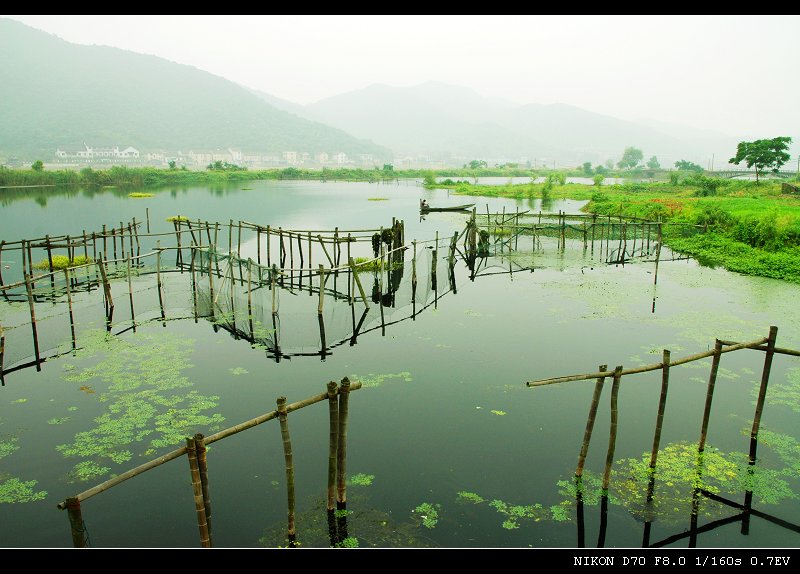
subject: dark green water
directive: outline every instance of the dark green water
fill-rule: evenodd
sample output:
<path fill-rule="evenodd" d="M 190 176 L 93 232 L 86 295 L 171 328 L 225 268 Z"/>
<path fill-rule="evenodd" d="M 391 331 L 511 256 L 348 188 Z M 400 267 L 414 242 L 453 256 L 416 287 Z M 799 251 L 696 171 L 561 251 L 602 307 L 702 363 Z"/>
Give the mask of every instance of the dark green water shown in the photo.
<path fill-rule="evenodd" d="M 470 280 L 462 263 L 456 267 L 457 289 L 415 317 L 359 335 L 356 345 L 342 344 L 324 358 L 295 356 L 278 362 L 201 318 L 148 323 L 108 344 L 43 363 L 41 373 L 29 368 L 7 375 L 0 401 L 0 485 L 5 485 L 4 500 L 25 497 L 9 481 L 29 482 L 31 502 L 0 502 L 0 536 L 4 547 L 70 546 L 68 516 L 55 508 L 61 500 L 172 449 L 185 431 L 210 433 L 272 410 L 280 394 L 291 402 L 321 392 L 328 381 L 350 376 L 369 384 L 351 395 L 347 473 L 375 475 L 371 485 L 348 488 L 349 534 L 363 546 L 575 547 L 579 539 L 574 501 L 564 484 L 574 473 L 594 384 L 585 380 L 529 390 L 526 380 L 595 371 L 599 364 L 634 366 L 658 362 L 665 347 L 677 358 L 713 347 L 715 337 L 744 341 L 766 336 L 770 325 L 779 326 L 778 346 L 800 349 L 798 286 L 701 267 L 691 261 L 660 262 L 657 288 L 653 286 L 653 263 L 605 266 L 572 241 L 563 255 L 545 241 L 541 252 L 516 255 L 514 260 L 536 270 L 503 274 L 509 259 L 492 258 L 497 273 Z M 434 205 L 474 202 L 485 211 L 487 199 L 468 199 L 414 186 L 301 182 L 256 182 L 229 188 L 159 191 L 154 198 L 135 200 L 121 192 L 5 195 L 0 198 L 0 238 L 7 240 L 94 229 L 150 214 L 153 231 L 168 231 L 166 217 L 177 214 L 220 221 L 240 219 L 287 228 L 375 228 L 404 218 L 407 240 L 450 236 L 465 225 L 465 215 L 442 213 L 418 221 L 419 197 Z M 212 445 L 208 456 L 215 546 L 280 546 L 286 514 L 284 461 L 279 426 L 273 421 Z M 187 461 L 183 457 L 83 502 L 83 514 L 93 547 L 197 546 L 198 538 Z M 800 361 L 781 355 L 775 357 L 764 416 L 757 479 L 754 507 L 794 523 L 800 522 L 800 505 L 796 497 L 800 467 L 796 414 L 800 407 Z M 652 526 L 651 543 L 686 530 L 690 522 L 692 452 L 675 446 L 698 441 L 711 359 L 672 369 L 662 441 L 664 473 L 657 495 L 660 512 Z M 644 523 L 637 510 L 645 493 L 628 487 L 629 460 L 650 451 L 660 386 L 660 372 L 624 377 L 619 392 L 619 426 L 605 546 L 640 547 Z M 764 354 L 747 350 L 723 355 L 707 440 L 725 456 L 710 460 L 709 480 L 726 497 L 742 503 L 745 489 L 734 478 L 749 446 L 748 435 Z M 307 546 L 325 545 L 324 502 L 327 466 L 328 418 L 324 402 L 290 414 L 298 508 L 298 539 Z M 746 537 L 736 522 L 698 536 L 697 545 L 713 547 L 796 547 L 798 534 L 754 516 Z M 289 351 L 319 350 L 315 297 L 281 294 L 283 339 Z M 609 381 L 604 391 L 586 466 L 587 475 L 602 475 L 609 432 Z M 597 545 L 601 507 L 587 494 L 584 521 L 586 546 Z M 702 503 L 699 525 L 737 513 L 709 500 Z M 491 198 L 489 210 L 541 209 L 539 204 Z M 385 311 L 397 320 L 410 315 L 410 305 L 402 302 Z M 328 328 L 334 334 L 343 314 L 349 322 L 349 306 L 341 305 Z M 548 209 L 576 212 L 580 202 L 554 202 Z M 0 301 L 0 323 L 21 311 Z M 77 479 L 76 464 L 85 476 L 93 468 L 105 469 L 85 482 Z M 458 492 L 477 493 L 485 502 L 467 502 Z M 413 511 L 427 502 L 439 513 L 434 526 L 430 510 Z M 4 257 L 11 278 L 20 264 Z M 254 247 L 245 243 L 242 252 L 254 258 Z"/>

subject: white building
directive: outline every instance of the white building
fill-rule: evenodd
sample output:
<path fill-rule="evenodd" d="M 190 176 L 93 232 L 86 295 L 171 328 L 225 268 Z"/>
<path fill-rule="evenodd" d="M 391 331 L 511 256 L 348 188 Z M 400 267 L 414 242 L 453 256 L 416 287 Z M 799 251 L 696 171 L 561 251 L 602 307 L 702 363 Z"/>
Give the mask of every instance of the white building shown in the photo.
<path fill-rule="evenodd" d="M 295 151 L 284 151 L 282 154 L 283 160 L 291 165 L 298 164 L 298 153 Z"/>
<path fill-rule="evenodd" d="M 334 154 L 333 159 L 336 164 L 341 165 L 348 163 L 348 159 L 347 155 L 343 152 L 339 152 L 339 153 Z"/>
<path fill-rule="evenodd" d="M 141 154 L 138 149 L 129 146 L 121 150 L 119 146 L 109 147 L 92 147 L 88 146 L 84 143 L 82 149 L 73 150 L 63 150 L 58 148 L 55 153 L 56 157 L 60 159 L 78 159 L 89 162 L 96 161 L 123 160 L 129 160 L 138 159 Z"/>

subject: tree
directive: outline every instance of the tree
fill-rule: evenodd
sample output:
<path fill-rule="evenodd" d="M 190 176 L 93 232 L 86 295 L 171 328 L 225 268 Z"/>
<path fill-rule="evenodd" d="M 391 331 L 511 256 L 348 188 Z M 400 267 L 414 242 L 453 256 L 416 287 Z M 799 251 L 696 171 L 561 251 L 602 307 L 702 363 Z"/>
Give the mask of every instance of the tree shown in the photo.
<path fill-rule="evenodd" d="M 755 167 L 756 173 L 756 181 L 758 184 L 760 172 L 765 169 L 771 169 L 774 173 L 791 158 L 787 151 L 788 147 L 792 140 L 792 137 L 777 137 L 772 139 L 757 140 L 752 142 L 740 142 L 737 147 L 737 151 L 736 156 L 728 160 L 732 164 L 739 165 L 743 160 L 748 168 Z"/>
<path fill-rule="evenodd" d="M 661 167 L 659 162 L 656 156 L 652 156 L 647 162 L 647 167 L 653 169 L 658 169 Z"/>
<path fill-rule="evenodd" d="M 643 158 L 643 152 L 635 147 L 627 147 L 624 151 L 622 158 L 616 165 L 621 169 L 634 169 Z"/>
<path fill-rule="evenodd" d="M 607 170 L 612 170 L 614 167 L 614 161 L 611 159 L 607 159 L 604 164 Z"/>
<path fill-rule="evenodd" d="M 177 164 L 175 160 L 172 160 L 168 162 L 168 165 L 170 170 L 174 170 L 177 169 Z"/>
<path fill-rule="evenodd" d="M 590 162 L 586 162 L 582 164 L 582 169 L 585 175 L 590 177 L 593 173 L 592 167 Z"/>
<path fill-rule="evenodd" d="M 34 171 L 39 172 L 43 171 L 44 167 L 42 160 L 37 160 L 31 165 L 31 169 Z"/>
<path fill-rule="evenodd" d="M 483 160 L 473 160 L 468 163 L 470 169 L 478 169 L 487 167 L 487 162 Z"/>
<path fill-rule="evenodd" d="M 689 161 L 684 160 L 680 160 L 675 162 L 675 166 L 678 170 L 683 171 L 690 171 L 701 172 L 705 170 L 699 165 Z"/>

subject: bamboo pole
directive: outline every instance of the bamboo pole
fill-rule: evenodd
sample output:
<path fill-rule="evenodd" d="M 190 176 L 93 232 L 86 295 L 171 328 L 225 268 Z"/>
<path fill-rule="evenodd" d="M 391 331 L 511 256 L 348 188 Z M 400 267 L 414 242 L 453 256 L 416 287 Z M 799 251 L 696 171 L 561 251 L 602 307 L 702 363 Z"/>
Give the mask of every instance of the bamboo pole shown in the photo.
<path fill-rule="evenodd" d="M 242 252 L 241 251 L 242 227 L 242 224 L 241 219 L 238 224 L 238 231 L 237 250 L 237 254 Z"/>
<path fill-rule="evenodd" d="M 657 285 L 657 281 L 659 264 L 662 242 L 662 225 L 659 219 L 658 226 L 657 234 L 656 255 L 654 277 L 654 285 Z"/>
<path fill-rule="evenodd" d="M 366 309 L 369 309 L 369 306 L 365 292 L 357 272 L 354 262 L 351 257 L 349 260 L 349 265 L 363 302 Z"/>
<path fill-rule="evenodd" d="M 135 317 L 134 302 L 132 286 L 131 273 L 131 259 L 129 256 L 126 262 L 127 272 L 127 279 L 129 290 L 129 299 L 132 325 L 135 332 L 136 325 L 135 322 Z"/>
<path fill-rule="evenodd" d="M 112 227 L 111 232 L 112 236 L 113 252 L 113 258 L 115 261 L 118 257 L 117 252 L 117 238 L 116 229 Z"/>
<path fill-rule="evenodd" d="M 36 364 L 36 370 L 41 372 L 41 362 L 39 348 L 38 336 L 35 313 L 34 304 L 30 276 L 25 275 L 25 283 L 31 319 L 32 334 Z"/>
<path fill-rule="evenodd" d="M 331 267 L 335 267 L 335 265 L 333 260 L 329 254 L 327 248 L 326 248 L 322 239 L 321 235 L 317 235 L 317 238 L 329 263 Z"/>
<path fill-rule="evenodd" d="M 157 282 L 157 287 L 159 303 L 161 313 L 162 323 L 165 319 L 165 313 L 163 297 L 161 277 L 160 267 L 161 259 L 161 251 L 160 240 L 157 241 L 156 257 L 157 269 L 156 268 Z M 167 325 L 163 322 L 164 326 Z"/>
<path fill-rule="evenodd" d="M 652 448 L 651 450 L 650 469 L 655 471 L 658 453 L 660 446 L 660 441 L 667 397 L 669 380 L 670 358 L 670 351 L 664 348 L 662 358 L 662 383 L 657 415 L 656 424 Z M 652 500 L 652 489 L 648 489 L 648 501 Z"/>
<path fill-rule="evenodd" d="M 128 229 L 129 247 L 130 255 L 133 256 L 134 252 L 134 239 L 135 223 L 133 226 L 129 223 L 127 227 Z M 178 239 L 178 245 L 180 249 L 181 244 L 180 233 Z M 181 255 L 181 262 L 183 264 L 182 253 L 179 249 L 179 252 Z"/>
<path fill-rule="evenodd" d="M 204 436 L 201 432 L 194 435 L 195 450 L 199 471 L 207 526 L 209 533 L 209 545 L 213 544 L 211 524 L 211 500 L 209 486 L 207 463 L 207 450 L 204 440 Z"/>
<path fill-rule="evenodd" d="M 211 548 L 211 543 L 210 533 L 206 513 L 202 485 L 196 450 L 195 442 L 193 438 L 186 437 L 186 450 L 188 457 L 194 499 L 201 545 L 204 548 Z"/>
<path fill-rule="evenodd" d="M 5 343 L 5 336 L 2 324 L 0 324 L 0 386 L 5 386 L 4 375 L 4 371 L 3 369 L 4 365 Z"/>
<path fill-rule="evenodd" d="M 582 374 L 526 382 L 527 387 L 535 387 L 566 382 L 591 379 L 595 379 L 601 376 L 609 376 L 614 373 L 609 372 L 598 372 L 600 373 Z M 768 341 L 767 337 L 753 341 L 735 344 L 721 350 L 722 354 L 746 348 L 756 348 Z M 691 355 L 672 361 L 669 366 L 676 366 L 713 356 L 716 351 L 707 351 Z M 636 374 L 661 369 L 664 365 L 660 362 L 653 364 L 622 370 L 622 375 Z"/>
<path fill-rule="evenodd" d="M 2 275 L 2 267 L 3 269 L 2 260 L 2 249 L 5 242 L 4 240 L 0 240 L 0 286 L 1 288 L 4 284 L 4 283 Z"/>
<path fill-rule="evenodd" d="M 270 248 L 271 238 L 271 230 L 269 224 L 266 229 L 266 246 L 267 266 L 271 268 L 271 252 Z"/>
<path fill-rule="evenodd" d="M 148 234 L 151 232 L 150 225 L 149 208 L 146 208 L 146 230 Z"/>
<path fill-rule="evenodd" d="M 252 308 L 252 273 L 251 269 L 252 265 L 252 260 L 248 257 L 247 264 L 247 298 L 248 318 L 248 322 L 250 329 L 250 335 L 254 340 L 254 330 Z"/>
<path fill-rule="evenodd" d="M 327 393 L 329 408 L 329 442 L 328 465 L 327 502 L 327 510 L 331 512 L 335 510 L 336 494 L 336 485 L 337 463 L 339 423 L 338 408 L 337 385 L 335 381 L 332 381 L 327 384 Z"/>
<path fill-rule="evenodd" d="M 705 405 L 698 448 L 698 452 L 703 453 L 707 437 L 707 432 L 714 392 L 716 379 L 720 361 L 722 348 L 721 340 L 716 339 L 708 385 Z"/>
<path fill-rule="evenodd" d="M 271 272 L 271 279 L 272 301 L 272 312 L 273 318 L 277 314 L 276 297 L 276 277 L 278 273 L 277 266 L 273 265 Z"/>
<path fill-rule="evenodd" d="M 232 251 L 232 240 L 233 220 L 229 218 L 228 247 L 228 253 L 230 254 Z"/>
<path fill-rule="evenodd" d="M 611 416 L 609 442 L 608 447 L 602 485 L 603 493 L 607 495 L 610 479 L 610 474 L 613 462 L 617 434 L 618 416 L 618 393 L 620 384 L 622 369 L 621 365 L 615 368 L 613 379 L 611 394 Z"/>
<path fill-rule="evenodd" d="M 318 315 L 321 316 L 323 312 L 324 297 L 326 277 L 324 267 L 322 264 L 319 264 L 319 296 L 318 311 Z"/>
<path fill-rule="evenodd" d="M 125 230 L 123 222 L 120 222 L 120 246 L 121 258 L 124 260 L 126 256 L 125 251 Z"/>
<path fill-rule="evenodd" d="M 65 279 L 65 285 L 68 304 L 68 311 L 70 324 L 71 336 L 72 350 L 76 350 L 76 337 L 71 290 L 69 269 L 68 267 L 64 269 Z M 0 369 L 2 369 L 2 365 L 0 360 Z"/>
<path fill-rule="evenodd" d="M 582 477 L 585 461 L 587 455 L 592 434 L 599 402 L 605 379 L 605 377 L 598 377 L 595 386 L 591 402 L 582 445 L 579 455 L 578 463 L 576 468 L 575 475 L 579 481 Z M 599 365 L 600 372 L 607 370 L 607 365 Z"/>
<path fill-rule="evenodd" d="M 287 496 L 288 516 L 287 537 L 291 546 L 295 545 L 296 532 L 295 531 L 295 492 L 293 458 L 289 431 L 285 397 L 279 397 L 277 400 L 277 406 L 285 460 L 285 464 L 287 485 Z"/>
<path fill-rule="evenodd" d="M 337 449 L 337 509 L 343 510 L 346 509 L 346 448 L 347 422 L 349 406 L 349 396 L 351 384 L 348 378 L 346 377 L 342 379 L 339 389 L 339 429 Z"/>
<path fill-rule="evenodd" d="M 72 539 L 74 548 L 84 548 L 88 546 L 88 539 L 79 501 L 76 497 L 71 497 L 66 499 L 66 507 L 68 514 L 71 530 Z"/>

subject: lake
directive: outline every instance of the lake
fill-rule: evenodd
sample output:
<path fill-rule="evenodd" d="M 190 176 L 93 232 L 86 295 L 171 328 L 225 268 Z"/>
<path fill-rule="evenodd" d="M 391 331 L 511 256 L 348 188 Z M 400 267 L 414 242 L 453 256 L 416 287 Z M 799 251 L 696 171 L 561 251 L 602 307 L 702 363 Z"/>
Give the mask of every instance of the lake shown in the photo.
<path fill-rule="evenodd" d="M 619 386 L 617 436 L 606 517 L 597 487 L 603 474 L 609 437 L 611 380 L 603 388 L 585 468 L 582 521 L 577 511 L 573 479 L 595 384 L 591 379 L 528 389 L 526 381 L 597 371 L 598 365 L 636 367 L 661 361 L 662 349 L 670 349 L 673 359 L 713 349 L 715 338 L 744 342 L 766 337 L 771 325 L 779 326 L 777 346 L 800 349 L 800 286 L 701 266 L 693 260 L 675 260 L 665 248 L 655 284 L 652 256 L 622 265 L 607 265 L 596 249 L 569 238 L 563 251 L 548 237 L 531 253 L 531 237 L 521 236 L 516 250 L 487 257 L 475 277 L 459 257 L 451 283 L 440 260 L 438 288 L 433 291 L 423 270 L 432 260 L 431 250 L 419 245 L 420 288 L 411 303 L 409 252 L 392 305 L 372 305 L 355 342 L 350 336 L 364 305 L 326 298 L 324 320 L 328 346 L 322 355 L 316 296 L 301 290 L 279 291 L 282 356 L 236 336 L 217 322 L 192 317 L 187 273 L 167 274 L 164 291 L 170 320 L 161 321 L 153 294 L 141 310 L 152 319 L 116 337 L 105 337 L 101 310 L 82 326 L 79 351 L 7 374 L 0 395 L 0 529 L 3 547 L 71 547 L 68 515 L 55 507 L 62 500 L 180 446 L 184 435 L 214 432 L 274 410 L 279 395 L 293 402 L 324 392 L 326 383 L 348 377 L 364 385 L 350 395 L 347 434 L 348 503 L 347 534 L 358 546 L 555 547 L 596 546 L 601 534 L 607 547 L 641 547 L 646 520 L 651 543 L 685 532 L 691 522 L 693 481 L 711 358 L 671 368 L 653 513 L 644 512 L 645 492 L 630 477 L 641 475 L 643 454 L 649 460 L 661 385 L 661 371 L 625 376 Z M 6 191 L 0 193 L 0 239 L 7 241 L 96 230 L 131 220 L 149 221 L 152 233 L 173 231 L 168 216 L 224 222 L 242 220 L 284 229 L 377 229 L 404 220 L 406 244 L 441 236 L 440 258 L 454 232 L 464 230 L 467 213 L 432 213 L 420 220 L 419 199 L 435 206 L 475 203 L 478 212 L 563 211 L 576 214 L 584 202 L 524 200 L 459 196 L 402 181 L 390 184 L 262 180 L 226 186 L 150 190 L 152 198 L 130 199 L 131 189 Z M 765 405 L 755 474 L 746 475 L 749 435 L 764 358 L 762 351 L 742 350 L 722 355 L 708 431 L 705 474 L 708 490 L 741 504 L 751 488 L 754 509 L 796 524 L 800 521 L 798 428 L 800 360 L 776 353 Z M 285 546 L 287 503 L 283 443 L 278 421 L 271 421 L 211 445 L 207 456 L 215 547 Z M 81 503 L 89 543 L 96 547 L 197 547 L 199 539 L 188 464 L 182 456 Z M 325 506 L 328 463 L 328 409 L 323 401 L 289 415 L 297 507 L 297 539 L 305 546 L 328 546 Z M 697 535 L 696 545 L 707 547 L 797 547 L 798 533 L 754 515 L 747 536 L 736 521 Z M 20 323 L 28 304 L 0 302 L 0 324 L 8 327 L 8 346 L 31 329 Z M 700 496 L 699 525 L 739 513 L 735 509 Z M 5 283 L 21 278 L 21 262 L 14 252 L 2 252 Z M 53 338 L 46 348 L 65 342 L 63 333 L 48 335 L 46 316 L 64 307 L 42 302 L 42 339 Z M 126 318 L 127 283 L 115 279 L 117 313 Z M 75 294 L 76 309 L 86 308 L 99 294 Z M 257 246 L 251 238 L 242 244 L 242 256 L 256 259 Z M 375 283 L 371 273 L 360 274 L 368 294 Z M 136 278 L 137 289 L 152 284 L 152 276 Z M 269 317 L 270 291 L 259 294 Z M 154 240 L 145 237 L 142 252 L 155 248 Z M 371 256 L 365 242 L 354 255 Z M 688 537 L 671 544 L 686 548 Z"/>

